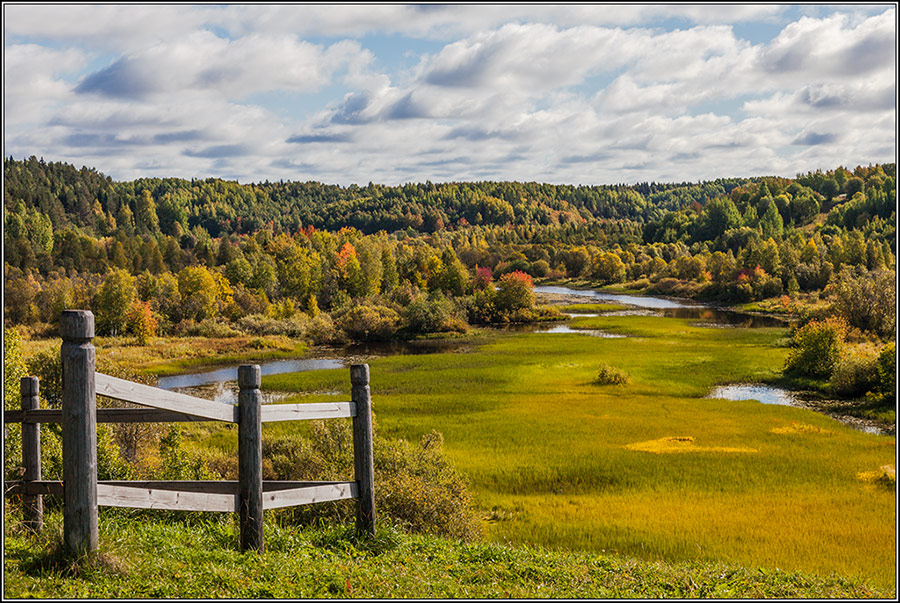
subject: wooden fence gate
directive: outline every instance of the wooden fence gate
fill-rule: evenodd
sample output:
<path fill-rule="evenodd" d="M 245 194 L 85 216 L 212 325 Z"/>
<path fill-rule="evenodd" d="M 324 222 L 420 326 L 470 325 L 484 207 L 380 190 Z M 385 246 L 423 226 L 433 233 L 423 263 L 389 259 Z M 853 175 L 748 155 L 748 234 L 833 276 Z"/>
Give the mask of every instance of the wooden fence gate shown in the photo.
<path fill-rule="evenodd" d="M 78 552 L 98 549 L 98 506 L 239 513 L 241 550 L 264 551 L 263 512 L 270 509 L 352 498 L 357 498 L 356 530 L 375 535 L 373 442 L 368 364 L 350 366 L 351 402 L 262 405 L 260 366 L 247 364 L 238 368 L 239 397 L 237 407 L 151 387 L 95 372 L 94 317 L 90 311 L 66 310 L 61 317 L 62 410 L 39 409 L 39 385 L 37 377 L 21 378 L 22 411 L 5 411 L 4 422 L 22 422 L 23 479 L 7 485 L 6 494 L 22 494 L 25 524 L 39 531 L 42 526 L 42 494 L 55 494 L 64 496 L 64 543 L 70 549 Z M 189 421 L 220 421 L 238 424 L 238 481 L 97 481 L 96 422 L 185 422 Z M 354 482 L 271 481 L 262 479 L 262 422 L 339 418 L 353 418 Z M 63 482 L 41 480 L 39 423 L 62 423 Z M 97 394 L 150 408 L 96 408 Z"/>

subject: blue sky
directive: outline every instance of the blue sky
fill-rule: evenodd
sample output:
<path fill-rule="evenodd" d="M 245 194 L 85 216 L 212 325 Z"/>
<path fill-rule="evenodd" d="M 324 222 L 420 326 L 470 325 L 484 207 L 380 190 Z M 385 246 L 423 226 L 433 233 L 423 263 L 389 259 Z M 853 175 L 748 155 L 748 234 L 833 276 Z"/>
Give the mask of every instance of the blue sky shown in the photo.
<path fill-rule="evenodd" d="M 389 5 L 190 5 L 50 5 L 4 4 L 4 156 L 21 159 L 32 155 L 92 167 L 119 180 L 147 177 L 218 177 L 247 182 L 284 179 L 342 184 L 507 180 L 578 184 L 690 181 L 753 175 L 791 176 L 812 170 L 896 161 L 896 4 L 811 5 L 761 4 Z"/>

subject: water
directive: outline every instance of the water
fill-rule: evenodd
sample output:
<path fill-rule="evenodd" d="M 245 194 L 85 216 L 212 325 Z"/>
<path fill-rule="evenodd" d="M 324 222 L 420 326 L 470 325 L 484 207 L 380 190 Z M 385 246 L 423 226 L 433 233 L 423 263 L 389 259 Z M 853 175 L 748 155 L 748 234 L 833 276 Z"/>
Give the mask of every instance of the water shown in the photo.
<path fill-rule="evenodd" d="M 599 302 L 623 304 L 645 308 L 657 309 L 690 308 L 696 305 L 694 304 L 662 298 L 638 296 L 600 292 L 592 290 L 580 290 L 559 286 L 536 286 L 534 289 L 535 293 L 543 293 L 565 295 L 576 295 L 586 297 L 592 302 Z"/>
<path fill-rule="evenodd" d="M 204 372 L 164 377 L 160 377 L 157 386 L 162 389 L 171 390 L 237 380 L 237 366 L 231 366 Z M 342 368 L 346 366 L 344 360 L 337 358 L 308 358 L 302 359 L 278 360 L 260 363 L 262 376 L 269 375 L 317 370 Z"/>
<path fill-rule="evenodd" d="M 723 399 L 735 401 L 738 400 L 755 400 L 765 404 L 770 404 L 790 406 L 794 406 L 799 405 L 791 392 L 781 389 L 773 387 L 761 385 L 729 385 L 727 386 L 720 386 L 713 388 L 706 397 Z"/>
<path fill-rule="evenodd" d="M 535 293 L 543 293 L 584 297 L 586 303 L 604 302 L 630 306 L 637 309 L 610 314 L 651 314 L 698 321 L 698 326 L 718 328 L 744 328 L 781 327 L 785 326 L 785 322 L 775 317 L 751 315 L 728 309 L 688 301 L 600 292 L 592 290 L 581 290 L 558 286 L 536 286 Z"/>
<path fill-rule="evenodd" d="M 798 392 L 794 392 L 771 386 L 756 384 L 736 384 L 732 385 L 714 387 L 706 397 L 736 401 L 741 400 L 754 400 L 765 404 L 769 404 L 801 407 L 824 413 L 844 424 L 866 433 L 877 434 L 890 434 L 890 431 L 880 426 L 876 422 L 837 413 L 827 412 L 820 403 Z"/>

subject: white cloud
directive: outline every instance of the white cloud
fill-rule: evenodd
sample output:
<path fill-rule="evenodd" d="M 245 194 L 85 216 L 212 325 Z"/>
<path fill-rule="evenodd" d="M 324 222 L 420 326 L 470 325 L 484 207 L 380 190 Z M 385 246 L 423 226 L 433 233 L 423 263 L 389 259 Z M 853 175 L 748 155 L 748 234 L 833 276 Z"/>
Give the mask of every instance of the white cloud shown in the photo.
<path fill-rule="evenodd" d="M 786 26 L 771 43 L 754 45 L 738 37 L 731 25 L 740 19 L 775 23 L 787 6 L 564 5 L 490 6 L 335 5 L 27 6 L 5 6 L 7 42 L 5 61 L 5 151 L 93 165 L 118 178 L 159 175 L 236 177 L 246 181 L 307 178 L 340 183 L 379 181 L 509 179 L 579 183 L 678 180 L 804 171 L 867 160 L 896 146 L 895 10 L 806 16 Z M 378 71 L 380 52 L 403 34 L 447 42 L 408 71 Z M 266 92 L 320 102 L 312 117 L 297 122 L 289 109 L 269 107 Z M 111 58 L 108 66 L 72 82 L 100 50 Z M 683 29 L 672 31 L 650 26 L 659 18 L 677 18 Z M 369 33 L 379 39 L 327 39 L 332 35 L 355 37 Z"/>

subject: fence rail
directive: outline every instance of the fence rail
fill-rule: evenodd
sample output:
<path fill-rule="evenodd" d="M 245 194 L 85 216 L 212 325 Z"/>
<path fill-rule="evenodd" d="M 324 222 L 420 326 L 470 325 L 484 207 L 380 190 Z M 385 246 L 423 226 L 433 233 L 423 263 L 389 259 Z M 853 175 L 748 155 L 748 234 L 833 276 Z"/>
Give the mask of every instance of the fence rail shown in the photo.
<path fill-rule="evenodd" d="M 21 379 L 22 410 L 4 411 L 4 423 L 22 423 L 24 479 L 6 483 L 6 495 L 22 495 L 25 525 L 40 531 L 43 520 L 43 494 L 64 496 L 64 543 L 74 551 L 98 549 L 98 506 L 175 510 L 227 512 L 238 513 L 243 550 L 264 550 L 262 523 L 264 510 L 352 498 L 357 498 L 357 531 L 375 534 L 374 467 L 372 452 L 371 402 L 368 364 L 350 366 L 352 402 L 262 405 L 259 365 L 246 365 L 238 368 L 239 404 L 234 406 L 138 384 L 94 371 L 93 315 L 88 311 L 66 310 L 61 319 L 63 390 L 62 409 L 39 409 L 39 384 L 36 376 Z M 189 421 L 218 421 L 238 424 L 238 480 L 206 481 L 97 481 L 96 423 L 179 422 Z M 261 425 L 266 422 L 345 418 L 353 419 L 354 481 L 284 481 L 262 480 Z M 41 480 L 39 423 L 62 423 L 63 481 Z M 96 408 L 97 395 L 150 408 Z"/>

